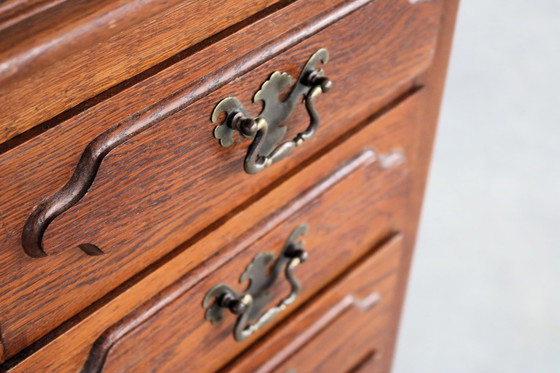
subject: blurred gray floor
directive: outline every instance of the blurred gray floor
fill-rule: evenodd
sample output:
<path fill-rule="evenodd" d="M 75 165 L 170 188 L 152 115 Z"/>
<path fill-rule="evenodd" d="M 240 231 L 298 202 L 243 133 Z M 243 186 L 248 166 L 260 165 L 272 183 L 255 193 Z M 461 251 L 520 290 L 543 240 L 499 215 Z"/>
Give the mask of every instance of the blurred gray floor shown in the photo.
<path fill-rule="evenodd" d="M 394 368 L 395 373 L 475 373 L 560 372 L 560 0 L 515 1 L 463 0 L 461 4 L 436 147 L 427 194 Z"/>

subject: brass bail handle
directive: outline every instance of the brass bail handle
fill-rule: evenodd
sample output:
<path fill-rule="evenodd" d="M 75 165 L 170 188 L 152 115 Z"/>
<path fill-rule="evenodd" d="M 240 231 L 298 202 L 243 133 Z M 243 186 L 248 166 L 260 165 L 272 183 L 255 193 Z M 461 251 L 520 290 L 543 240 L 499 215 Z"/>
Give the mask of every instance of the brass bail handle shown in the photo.
<path fill-rule="evenodd" d="M 308 61 L 286 100 L 280 102 L 280 92 L 291 84 L 292 78 L 289 74 L 277 71 L 271 74 L 270 78 L 264 82 L 254 96 L 253 102 L 263 101 L 264 107 L 260 114 L 254 117 L 250 115 L 241 102 L 235 97 L 229 97 L 219 101 L 212 114 L 212 121 L 217 122 L 221 113 L 226 113 L 226 119 L 215 128 L 214 135 L 223 147 L 230 147 L 233 143 L 233 132 L 239 132 L 243 137 L 253 139 L 244 161 L 244 169 L 249 174 L 255 174 L 290 155 L 294 149 L 312 137 L 318 129 L 320 124 L 320 118 L 315 106 L 316 97 L 332 88 L 332 82 L 317 65 L 328 61 L 329 54 L 327 50 L 323 48 L 314 53 Z M 309 125 L 304 131 L 299 133 L 291 140 L 278 145 L 282 141 L 287 130 L 286 126 L 281 125 L 290 115 L 302 94 L 310 120 Z"/>
<path fill-rule="evenodd" d="M 274 259 L 273 253 L 259 253 L 247 267 L 245 271 L 241 276 L 240 283 L 250 279 L 249 287 L 242 293 L 237 292 L 227 285 L 219 284 L 210 289 L 203 300 L 203 307 L 207 309 L 205 316 L 212 324 L 219 324 L 223 319 L 225 309 L 238 317 L 233 331 L 234 339 L 238 341 L 243 341 L 268 324 L 297 299 L 302 288 L 294 273 L 295 269 L 307 259 L 307 253 L 303 248 L 303 243 L 296 242 L 297 238 L 307 232 L 307 225 L 303 224 L 295 229 L 287 240 L 281 253 L 272 266 L 272 270 L 266 271 Z M 264 307 L 271 301 L 270 290 L 283 271 L 292 291 L 276 305 L 263 312 Z"/>

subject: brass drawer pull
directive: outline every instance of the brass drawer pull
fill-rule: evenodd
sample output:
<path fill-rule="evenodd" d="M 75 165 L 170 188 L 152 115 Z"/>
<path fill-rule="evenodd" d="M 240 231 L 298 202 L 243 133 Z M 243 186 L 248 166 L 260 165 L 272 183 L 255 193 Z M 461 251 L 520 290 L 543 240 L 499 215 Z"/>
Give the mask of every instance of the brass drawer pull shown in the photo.
<path fill-rule="evenodd" d="M 317 68 L 318 62 L 327 63 L 329 55 L 328 51 L 323 48 L 314 53 L 308 61 L 286 100 L 280 101 L 280 92 L 291 84 L 292 76 L 287 73 L 276 71 L 261 86 L 260 90 L 256 92 L 253 98 L 254 102 L 263 101 L 264 105 L 261 113 L 253 118 L 236 97 L 229 97 L 221 100 L 213 110 L 211 120 L 216 123 L 222 113 L 226 113 L 225 120 L 215 128 L 214 135 L 223 147 L 230 147 L 233 143 L 233 132 L 237 131 L 244 137 L 254 139 L 248 150 L 244 163 L 244 169 L 249 174 L 255 174 L 272 164 L 284 159 L 293 152 L 294 148 L 313 136 L 319 127 L 320 119 L 315 107 L 314 99 L 320 94 L 329 91 L 332 85 L 331 80 L 324 76 L 323 69 Z M 306 131 L 300 132 L 293 140 L 277 145 L 286 135 L 287 127 L 281 123 L 291 114 L 301 95 L 304 95 L 305 106 L 311 119 Z"/>
<path fill-rule="evenodd" d="M 223 319 L 224 309 L 229 309 L 231 313 L 238 316 L 233 333 L 235 341 L 243 341 L 273 320 L 278 314 L 295 301 L 301 289 L 300 285 L 293 272 L 295 268 L 307 259 L 307 252 L 303 250 L 303 242 L 297 242 L 298 237 L 307 232 L 307 225 L 302 224 L 291 233 L 282 250 L 280 255 L 272 265 L 271 270 L 267 271 L 275 256 L 271 253 L 261 253 L 255 256 L 240 278 L 240 282 L 250 281 L 247 289 L 242 293 L 237 292 L 225 284 L 219 284 L 210 289 L 203 300 L 203 306 L 206 310 L 205 317 L 213 324 L 219 324 Z M 291 287 L 290 294 L 276 305 L 261 314 L 262 310 L 271 300 L 270 290 L 284 267 L 285 276 Z"/>

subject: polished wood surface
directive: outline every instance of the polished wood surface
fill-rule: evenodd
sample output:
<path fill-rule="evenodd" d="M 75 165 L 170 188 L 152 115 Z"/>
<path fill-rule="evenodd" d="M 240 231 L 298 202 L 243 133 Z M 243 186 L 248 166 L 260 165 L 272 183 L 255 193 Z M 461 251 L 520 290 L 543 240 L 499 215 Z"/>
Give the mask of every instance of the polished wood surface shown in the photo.
<path fill-rule="evenodd" d="M 338 180 L 332 180 L 333 175 L 292 202 L 301 208 L 292 211 L 281 224 L 268 231 L 256 233 L 262 237 L 249 244 L 245 250 L 209 276 L 178 296 L 179 291 L 173 286 L 160 294 L 156 299 L 166 298 L 166 305 L 155 310 L 152 304 L 146 304 L 146 312 L 155 315 L 147 320 L 143 314 L 134 316 L 144 319 L 142 324 L 127 332 L 125 336 L 113 342 L 110 348 L 94 349 L 87 372 L 96 372 L 101 360 L 105 361 L 104 370 L 109 372 L 134 371 L 156 366 L 165 371 L 180 370 L 185 361 L 189 361 L 189 371 L 215 371 L 225 361 L 232 358 L 252 341 L 237 342 L 233 339 L 232 332 L 236 318 L 226 314 L 224 322 L 219 325 L 213 325 L 204 319 L 201 303 L 207 291 L 216 284 L 227 284 L 242 292 L 247 284 L 238 284 L 239 278 L 254 256 L 264 252 L 271 252 L 277 256 L 287 238 L 295 227 L 304 223 L 309 227 L 308 233 L 301 237 L 310 258 L 296 269 L 296 275 L 303 288 L 294 304 L 277 316 L 269 326 L 277 323 L 318 290 L 342 272 L 389 232 L 392 225 L 397 224 L 407 193 L 406 175 L 403 171 L 405 160 L 392 160 L 388 170 L 373 152 L 367 151 L 358 156 L 357 160 L 336 171 L 334 175 Z M 291 289 L 282 276 L 271 289 L 274 298 L 269 307 L 279 302 Z M 261 222 L 256 227 L 267 227 L 267 223 Z M 391 216 L 381 211 L 391 211 Z M 167 294 L 172 294 L 173 299 L 168 299 Z M 112 333 L 123 334 L 118 329 Z M 127 322 L 135 324 L 135 319 Z M 112 338 L 108 335 L 101 338 Z"/>
<path fill-rule="evenodd" d="M 160 120 L 108 154 L 95 175 L 94 183 L 80 202 L 51 223 L 45 234 L 45 249 L 58 254 L 42 259 L 27 258 L 21 247 L 22 226 L 35 206 L 52 195 L 68 180 L 79 155 L 93 137 L 83 126 L 61 125 L 0 156 L 2 173 L 11 184 L 1 186 L 5 193 L 0 199 L 6 208 L 1 212 L 4 229 L 0 232 L 6 248 L 0 255 L 0 261 L 6 270 L 0 284 L 0 300 L 9 306 L 3 316 L 2 331 L 7 354 L 11 355 L 81 310 L 234 208 L 246 203 L 274 183 L 281 175 L 293 170 L 319 150 L 372 113 L 371 108 L 407 87 L 407 82 L 429 66 L 438 23 L 436 3 L 409 4 L 405 1 L 378 1 L 369 4 L 312 36 L 248 73 L 166 118 L 144 114 Z M 282 69 L 296 75 L 307 58 L 320 47 L 330 48 L 333 58 L 325 68 L 339 87 L 319 98 L 317 107 L 323 118 L 323 125 L 314 139 L 300 148 L 294 155 L 259 175 L 248 177 L 242 172 L 242 161 L 249 143 L 241 141 L 231 149 L 220 148 L 212 135 L 213 124 L 207 120 L 213 107 L 221 98 L 234 95 L 248 102 L 254 91 L 273 70 Z M 137 115 L 97 137 L 96 144 L 112 143 L 145 124 Z M 193 87 L 164 99 L 165 105 L 175 105 L 174 97 L 183 103 L 166 112 L 170 113 L 210 89 L 207 85 Z M 303 107 L 299 107 L 290 119 L 290 137 L 306 125 L 308 118 Z M 346 6 L 321 13 L 318 22 L 326 26 L 321 17 L 334 22 L 353 9 Z M 86 243 L 95 244 L 108 254 L 89 258 L 74 247 Z M 226 72 L 233 79 L 236 69 L 254 64 L 252 58 L 229 67 Z M 120 98 L 106 107 L 99 117 L 111 116 Z M 379 42 L 373 47 L 364 42 L 376 34 Z M 285 48 L 285 42 L 278 41 L 279 48 Z"/>
<path fill-rule="evenodd" d="M 352 372 L 371 363 L 373 368 L 370 372 L 385 372 L 391 360 L 385 353 L 383 342 L 395 326 L 394 304 L 396 299 L 396 288 L 398 280 L 398 270 L 402 248 L 402 237 L 397 234 L 390 237 L 358 262 L 357 267 L 322 291 L 318 297 L 279 327 L 268 333 L 253 347 L 223 369 L 221 373 L 248 372 L 262 373 L 269 372 L 284 372 L 294 369 L 298 372 L 325 372 L 329 371 Z"/>
<path fill-rule="evenodd" d="M 377 115 L 364 123 L 344 142 L 325 153 L 320 154 L 315 161 L 246 208 L 236 212 L 218 226 L 213 226 L 201 235 L 181 246 L 171 259 L 166 257 L 166 262 L 151 268 L 130 286 L 126 284 L 102 302 L 91 307 L 45 338 L 44 342 L 21 354 L 8 365 L 7 371 L 14 372 L 39 371 L 65 371 L 79 370 L 84 364 L 96 340 L 148 299 L 155 296 L 181 278 L 181 291 L 191 288 L 217 270 L 260 238 L 262 232 L 283 224 L 285 220 L 300 208 L 298 203 L 291 204 L 290 200 L 315 185 L 364 152 L 373 148 L 377 154 L 390 154 L 395 151 L 398 158 L 388 157 L 385 162 L 405 160 L 400 166 L 391 168 L 394 175 L 401 180 L 403 175 L 408 175 L 414 165 L 409 162 L 416 157 L 412 153 L 415 131 L 422 125 L 415 113 L 424 105 L 423 94 L 419 92 L 408 98 L 394 103 L 386 108 L 386 113 Z M 405 223 L 406 214 L 394 215 L 389 199 L 388 206 L 380 210 L 380 222 L 391 216 L 400 220 L 378 234 L 375 240 L 383 238 Z M 109 344 L 114 342 L 120 334 L 109 333 L 114 337 L 106 339 Z M 59 351 L 65 351 L 64 355 L 57 359 L 49 358 Z M 195 302 L 202 315 L 204 311 L 199 300 Z M 369 250 L 376 242 L 372 242 L 361 250 Z M 133 326 L 142 323 L 143 318 L 137 318 Z M 120 329 L 125 335 L 128 328 Z M 141 312 L 149 317 L 150 313 Z M 228 331 L 227 338 L 232 339 Z M 406 204 L 407 199 L 400 202 Z"/>
<path fill-rule="evenodd" d="M 93 1 L 81 0 L 77 1 L 53 1 L 39 12 L 32 14 L 36 7 L 21 5 L 24 20 L 0 30 L 1 36 L 0 41 L 0 143 L 5 141 L 56 115 L 149 68 L 221 31 L 274 4 L 278 0 L 231 0 L 203 2 L 194 0 L 148 1 L 111 0 Z M 10 9 L 17 13 L 17 4 Z"/>
<path fill-rule="evenodd" d="M 440 108 L 444 87 L 456 18 L 459 4 L 459 0 L 447 0 L 442 3 L 441 23 L 438 35 L 438 39 L 433 62 L 429 69 L 418 79 L 418 83 L 425 87 L 426 101 L 424 108 L 416 114 L 421 116 L 421 124 L 416 135 L 418 139 L 414 150 L 415 157 L 412 161 L 415 165 L 411 175 L 413 182 L 412 192 L 410 196 L 409 217 L 406 224 L 406 231 L 410 233 L 405 237 L 405 245 L 407 249 L 403 256 L 399 287 L 399 303 L 396 313 L 400 315 L 403 308 L 417 232 L 420 221 L 420 216 L 432 153 Z M 390 336 L 394 347 L 398 334 L 398 330 Z M 388 354 L 393 355 L 392 350 Z M 391 367 L 386 370 L 390 371 Z"/>
<path fill-rule="evenodd" d="M 205 371 L 390 372 L 391 364 L 428 171 L 458 1 L 352 0 L 165 1 L 105 0 L 95 2 L 59 0 L 8 0 L 0 3 L 0 243 L 0 372 Z M 296 77 L 309 56 L 319 48 L 328 48 L 332 58 L 322 69 L 334 82 L 334 89 L 316 100 L 322 123 L 317 134 L 287 158 L 255 176 L 243 172 L 243 160 L 251 140 L 236 137 L 235 146 L 223 149 L 212 135 L 211 111 L 222 98 L 236 95 L 254 115 L 261 107 L 249 104 L 254 93 L 274 70 L 285 71 Z M 256 253 L 278 253 L 291 230 L 304 221 L 311 228 L 304 239 L 311 256 L 295 270 L 304 287 L 300 297 L 269 325 L 244 342 L 235 342 L 231 333 L 235 317 L 228 312 L 222 325 L 206 322 L 201 301 L 208 289 L 220 281 L 242 291 L 237 278 Z M 310 118 L 301 104 L 286 122 L 289 139 L 306 127 Z M 276 301 L 284 297 L 290 288 L 282 277 L 272 290 Z"/>

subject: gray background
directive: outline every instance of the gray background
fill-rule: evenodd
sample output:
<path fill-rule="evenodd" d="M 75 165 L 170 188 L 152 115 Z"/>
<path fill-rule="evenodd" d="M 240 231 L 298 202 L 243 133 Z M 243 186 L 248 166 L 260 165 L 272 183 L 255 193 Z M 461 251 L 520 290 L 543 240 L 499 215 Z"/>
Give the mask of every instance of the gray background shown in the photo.
<path fill-rule="evenodd" d="M 560 372 L 560 0 L 513 0 L 507 1 L 463 0 L 460 9 L 432 167 L 394 367 L 395 373 L 528 372 Z"/>

